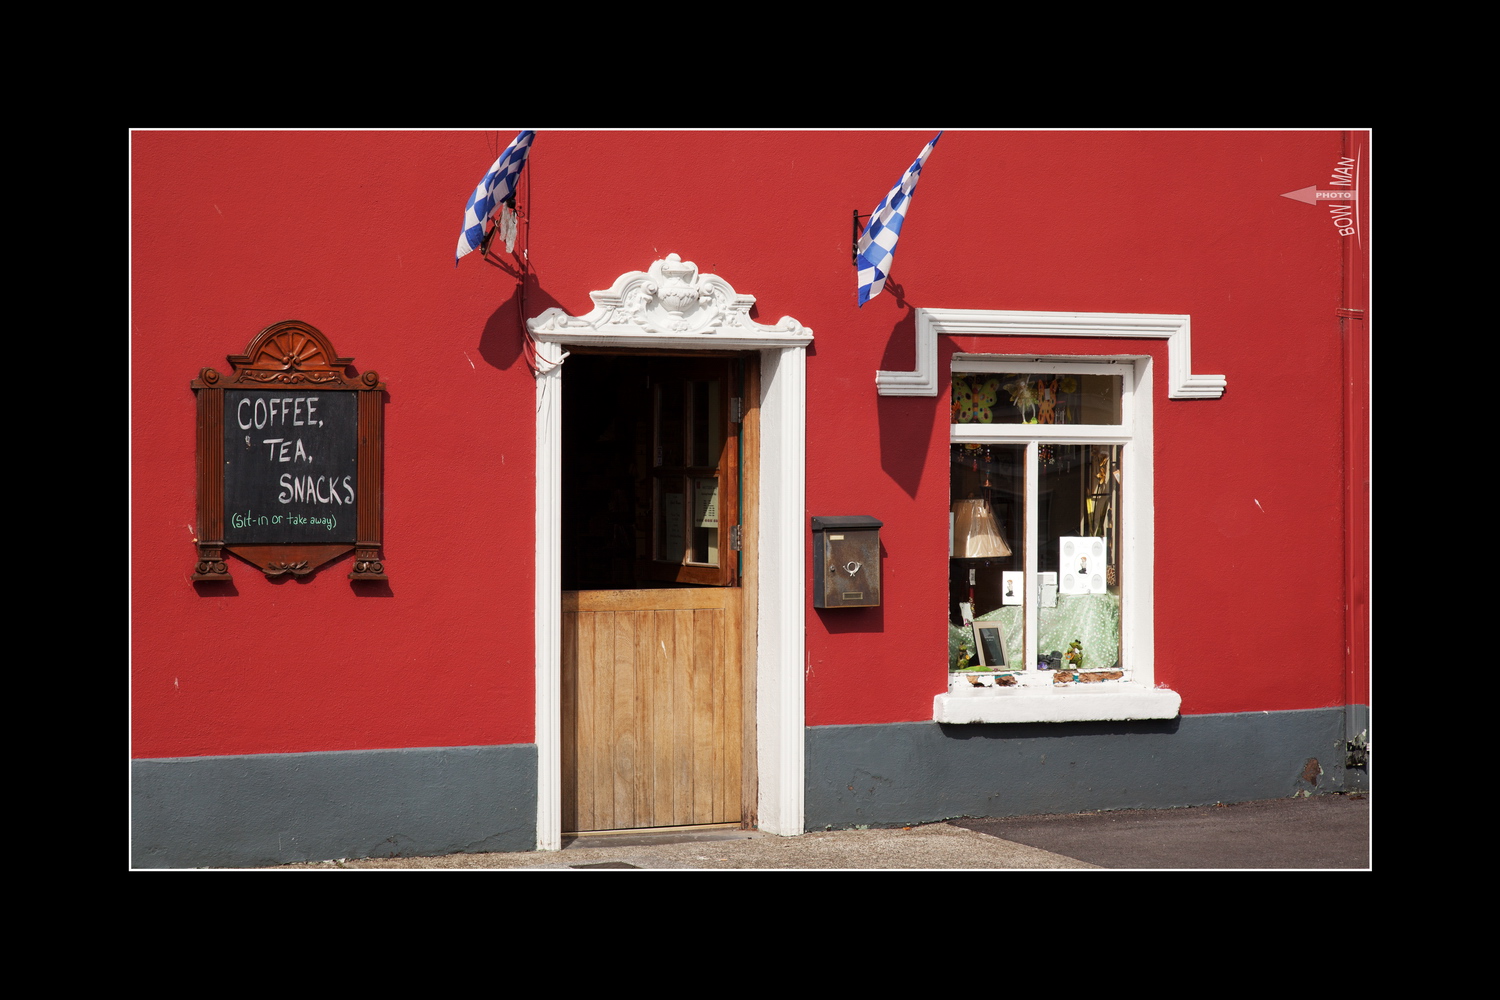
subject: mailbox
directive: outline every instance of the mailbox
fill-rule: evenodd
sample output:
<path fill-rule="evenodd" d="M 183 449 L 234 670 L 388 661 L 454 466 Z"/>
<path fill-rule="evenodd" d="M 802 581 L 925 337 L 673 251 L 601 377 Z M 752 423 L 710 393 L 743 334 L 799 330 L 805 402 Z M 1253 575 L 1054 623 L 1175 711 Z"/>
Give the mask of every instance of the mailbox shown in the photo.
<path fill-rule="evenodd" d="M 814 608 L 877 607 L 881 602 L 880 551 L 879 532 L 882 522 L 867 515 L 812 517 L 814 562 Z"/>

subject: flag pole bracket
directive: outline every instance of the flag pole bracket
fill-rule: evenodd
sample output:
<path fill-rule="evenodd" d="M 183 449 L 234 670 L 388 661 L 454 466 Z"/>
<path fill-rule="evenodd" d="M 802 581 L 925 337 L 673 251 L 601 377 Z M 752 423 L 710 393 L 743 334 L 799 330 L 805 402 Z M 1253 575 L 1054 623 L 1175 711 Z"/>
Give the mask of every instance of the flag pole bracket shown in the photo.
<path fill-rule="evenodd" d="M 479 249 L 484 260 L 506 271 L 518 280 L 524 281 L 529 271 L 524 251 L 520 254 L 511 253 L 521 264 L 519 269 L 505 260 L 501 255 L 491 252 L 491 244 L 502 227 L 496 223 L 482 239 Z M 518 227 L 527 217 L 517 208 L 515 196 L 506 200 L 503 204 L 514 212 Z"/>
<path fill-rule="evenodd" d="M 851 249 L 851 261 L 854 267 L 858 268 L 858 243 L 861 232 L 860 220 L 871 218 L 872 214 L 862 215 L 855 209 L 853 212 L 853 218 L 852 223 L 853 231 Z"/>

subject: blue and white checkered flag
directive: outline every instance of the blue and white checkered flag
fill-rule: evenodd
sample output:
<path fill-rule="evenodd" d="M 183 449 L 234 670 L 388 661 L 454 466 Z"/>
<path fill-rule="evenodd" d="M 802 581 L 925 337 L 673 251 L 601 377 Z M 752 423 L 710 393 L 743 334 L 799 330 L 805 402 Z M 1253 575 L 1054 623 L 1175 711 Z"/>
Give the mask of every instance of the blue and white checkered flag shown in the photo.
<path fill-rule="evenodd" d="M 493 225 L 492 217 L 498 208 L 515 193 L 519 175 L 525 164 L 535 133 L 530 130 L 522 130 L 489 169 L 468 200 L 465 209 L 463 225 L 457 247 L 455 266 L 462 257 L 479 247 Z"/>
<path fill-rule="evenodd" d="M 862 306 L 881 292 L 888 275 L 900 231 L 922 168 L 942 134 L 941 130 L 925 147 L 897 184 L 890 190 L 873 212 L 869 223 L 857 243 L 857 263 L 858 305 Z"/>

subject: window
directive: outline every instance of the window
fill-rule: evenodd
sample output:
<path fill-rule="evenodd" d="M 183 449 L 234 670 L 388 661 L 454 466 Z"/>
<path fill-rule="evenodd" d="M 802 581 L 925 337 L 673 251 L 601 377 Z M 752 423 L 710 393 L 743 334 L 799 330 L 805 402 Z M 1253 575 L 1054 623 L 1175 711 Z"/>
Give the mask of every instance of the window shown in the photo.
<path fill-rule="evenodd" d="M 953 357 L 950 441 L 949 690 L 935 701 L 935 717 L 942 722 L 1060 721 L 1079 719 L 1171 718 L 1177 714 L 1180 697 L 1154 688 L 1152 662 L 1152 483 L 1150 358 L 1046 358 L 959 354 Z"/>

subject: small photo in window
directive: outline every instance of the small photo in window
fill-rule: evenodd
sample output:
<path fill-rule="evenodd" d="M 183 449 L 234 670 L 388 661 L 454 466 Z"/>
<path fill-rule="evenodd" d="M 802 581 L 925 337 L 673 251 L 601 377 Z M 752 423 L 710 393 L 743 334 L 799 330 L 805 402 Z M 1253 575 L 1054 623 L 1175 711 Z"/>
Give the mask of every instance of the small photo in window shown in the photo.
<path fill-rule="evenodd" d="M 1024 585 L 1025 575 L 1024 571 L 1003 571 L 1002 576 L 1002 605 L 1024 605 Z"/>

